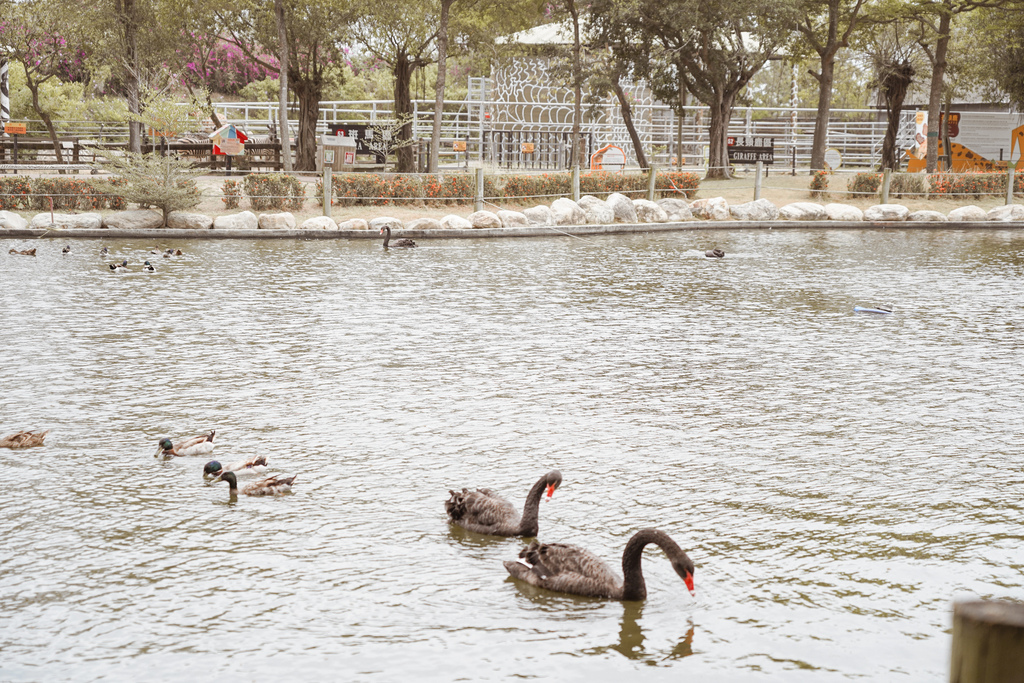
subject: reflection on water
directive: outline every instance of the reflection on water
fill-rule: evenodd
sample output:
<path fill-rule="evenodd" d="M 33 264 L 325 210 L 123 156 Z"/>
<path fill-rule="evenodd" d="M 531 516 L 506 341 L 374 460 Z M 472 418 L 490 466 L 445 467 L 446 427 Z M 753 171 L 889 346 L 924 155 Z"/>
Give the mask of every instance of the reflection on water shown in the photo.
<path fill-rule="evenodd" d="M 81 240 L 65 255 L 49 240 L 6 240 L 0 247 L 0 430 L 53 429 L 44 448 L 0 452 L 5 501 L 0 507 L 0 680 L 135 678 L 144 667 L 168 680 L 226 677 L 384 680 L 623 679 L 643 668 L 645 680 L 810 680 L 937 680 L 946 675 L 950 603 L 956 597 L 1024 599 L 1021 391 L 1024 235 L 1014 230 L 885 231 L 700 231 L 587 239 L 425 240 L 415 250 L 383 252 L 378 242 Z M 518 503 L 541 473 L 558 468 L 564 483 L 540 511 L 540 540 L 578 544 L 616 566 L 627 538 L 644 526 L 664 529 L 697 565 L 697 598 L 691 597 L 657 548 L 643 564 L 649 599 L 634 605 L 536 592 L 509 579 L 502 562 L 516 557 L 526 540 L 481 538 L 448 525 L 443 508 L 449 489 L 488 485 Z M 201 467 L 210 457 L 229 462 L 258 454 L 270 456 L 270 473 L 298 473 L 292 496 L 230 500 L 225 486 L 204 484 Z M 216 428 L 218 445 L 212 456 L 154 459 L 157 438 L 185 436 Z M 142 274 L 141 261 L 171 246 L 185 252 Z M 855 316 L 853 305 L 893 304 L 892 316 Z M 131 272 L 114 275 L 107 264 L 124 258 Z M 33 248 L 37 257 L 6 256 L 8 248 Z M 702 256 L 715 246 L 727 253 L 721 260 Z"/>

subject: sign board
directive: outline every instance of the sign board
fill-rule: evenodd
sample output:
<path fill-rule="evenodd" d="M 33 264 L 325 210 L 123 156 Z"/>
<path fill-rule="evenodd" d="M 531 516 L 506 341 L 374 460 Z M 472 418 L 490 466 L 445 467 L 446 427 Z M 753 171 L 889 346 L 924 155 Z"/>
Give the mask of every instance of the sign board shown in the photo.
<path fill-rule="evenodd" d="M 774 162 L 774 138 L 747 136 L 728 136 L 727 141 L 728 160 L 730 164 L 742 164 L 753 165 L 759 162 L 771 166 Z"/>
<path fill-rule="evenodd" d="M 324 163 L 333 165 L 335 157 L 335 150 L 331 149 L 324 149 Z"/>
<path fill-rule="evenodd" d="M 332 123 L 328 125 L 329 134 L 333 136 L 347 137 L 355 140 L 356 144 L 356 149 L 354 153 L 364 155 L 374 155 L 377 163 L 383 164 L 386 161 L 383 155 L 371 149 L 369 145 L 373 140 L 375 130 L 368 124 Z"/>
<path fill-rule="evenodd" d="M 344 150 L 344 159 L 343 163 L 346 165 L 351 165 L 355 164 L 355 160 L 356 154 L 355 150 Z"/>
<path fill-rule="evenodd" d="M 842 157 L 839 151 L 833 147 L 826 150 L 824 157 L 824 162 L 829 170 L 835 170 L 841 167 L 842 163 Z"/>
<path fill-rule="evenodd" d="M 453 151 L 458 152 L 465 152 L 467 148 L 467 143 L 464 141 L 457 140 L 453 142 Z"/>
<path fill-rule="evenodd" d="M 622 170 L 625 164 L 625 153 L 620 147 L 609 144 L 596 151 L 591 157 L 591 162 L 590 166 L 591 170 L 596 170 L 617 171 Z"/>
<path fill-rule="evenodd" d="M 530 154 L 534 153 L 535 149 L 535 143 L 529 142 L 525 142 L 521 144 L 521 152 L 524 154 Z"/>
<path fill-rule="evenodd" d="M 23 123 L 5 123 L 4 129 L 7 134 L 14 135 L 23 135 L 27 133 L 27 125 Z"/>

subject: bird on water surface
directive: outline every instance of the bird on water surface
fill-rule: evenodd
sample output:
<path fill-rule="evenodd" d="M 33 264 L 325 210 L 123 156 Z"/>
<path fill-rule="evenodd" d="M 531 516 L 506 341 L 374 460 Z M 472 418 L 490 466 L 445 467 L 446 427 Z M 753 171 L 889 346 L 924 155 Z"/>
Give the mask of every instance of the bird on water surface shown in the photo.
<path fill-rule="evenodd" d="M 647 528 L 639 531 L 627 542 L 622 558 L 623 578 L 619 577 L 608 565 L 591 552 L 576 546 L 558 543 L 545 544 L 535 541 L 522 551 L 516 561 L 504 561 L 504 565 L 512 577 L 538 587 L 563 593 L 628 601 L 643 600 L 647 595 L 641 564 L 643 548 L 650 543 L 658 544 L 668 557 L 674 570 L 683 580 L 691 594 L 695 595 L 693 576 L 696 568 L 688 555 L 665 533 L 657 529 Z"/>
<path fill-rule="evenodd" d="M 402 238 L 397 240 L 389 246 L 398 247 L 415 247 L 416 243 L 412 240 L 407 238 Z M 380 234 L 386 235 L 382 246 L 387 249 L 391 238 L 391 227 L 386 225 L 381 228 Z"/>
<path fill-rule="evenodd" d="M 278 495 L 289 493 L 297 475 L 293 475 L 289 477 L 282 475 L 277 475 L 250 484 L 241 489 L 242 493 L 249 496 L 259 496 Z M 224 472 L 216 480 L 228 481 L 231 499 L 237 497 L 239 491 L 235 472 Z"/>
<path fill-rule="evenodd" d="M 211 430 L 209 433 L 181 440 L 176 443 L 169 438 L 163 438 L 159 440 L 159 448 L 155 456 L 160 457 L 187 456 L 207 454 L 214 450 L 214 442 L 215 430 Z"/>
<path fill-rule="evenodd" d="M 542 477 L 534 484 L 527 496 L 521 516 L 510 502 L 489 489 L 479 489 L 472 491 L 464 488 L 460 493 L 450 489 L 450 497 L 445 506 L 450 522 L 470 531 L 483 534 L 502 536 L 536 536 L 539 529 L 539 503 L 544 492 L 549 499 L 562 482 L 562 474 L 557 470 L 553 470 Z"/>

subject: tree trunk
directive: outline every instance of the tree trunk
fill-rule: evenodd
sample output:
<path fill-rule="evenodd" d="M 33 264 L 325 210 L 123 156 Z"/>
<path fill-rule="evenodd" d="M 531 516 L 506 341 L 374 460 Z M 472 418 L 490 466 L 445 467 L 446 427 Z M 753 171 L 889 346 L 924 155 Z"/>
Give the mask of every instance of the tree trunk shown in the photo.
<path fill-rule="evenodd" d="M 135 0 L 119 0 L 117 7 L 125 42 L 125 60 L 124 69 L 126 77 L 127 102 L 129 113 L 137 117 L 141 112 L 141 102 L 140 67 L 137 41 L 138 27 L 138 22 L 135 11 Z M 128 122 L 129 144 L 129 150 L 134 153 L 141 153 L 141 135 L 142 123 L 136 120 L 132 120 Z"/>
<path fill-rule="evenodd" d="M 947 64 L 946 58 L 950 36 L 951 15 L 945 12 L 940 16 L 938 30 L 939 34 L 936 42 L 929 97 L 928 116 L 928 124 L 926 156 L 926 172 L 930 174 L 936 172 L 938 157 L 939 124 L 944 76 Z M 942 6 L 947 6 L 949 2 L 944 2 Z"/>
<path fill-rule="evenodd" d="M 437 35 L 438 57 L 438 68 L 435 92 L 435 99 L 433 117 L 433 122 L 427 171 L 433 173 L 438 173 L 440 139 L 445 90 L 449 13 L 454 0 L 441 0 L 441 12 Z"/>
<path fill-rule="evenodd" d="M 40 83 L 34 81 L 28 69 L 25 70 L 26 84 L 31 93 L 33 107 L 37 114 L 43 122 L 49 134 L 58 164 L 64 164 L 61 147 L 54 125 L 51 118 L 47 112 L 41 107 L 38 94 Z M 61 173 L 65 173 L 62 169 Z"/>
<path fill-rule="evenodd" d="M 319 113 L 319 106 L 322 94 L 322 83 L 311 78 L 297 78 L 292 74 L 292 88 L 295 90 L 299 105 L 299 121 L 296 156 L 294 170 L 303 171 L 314 171 L 316 167 L 316 132 Z"/>
<path fill-rule="evenodd" d="M 288 119 L 288 65 L 289 49 L 283 0 L 275 0 L 275 14 L 279 43 L 279 124 L 284 172 L 290 174 L 292 170 L 292 160 Z"/>
<path fill-rule="evenodd" d="M 624 122 L 633 145 L 636 157 L 641 170 L 649 167 L 642 145 L 641 141 L 636 130 L 632 116 L 631 108 L 617 76 L 614 82 L 614 90 L 619 102 Z"/>
<path fill-rule="evenodd" d="M 400 128 L 397 136 L 399 143 L 412 139 L 412 122 L 413 110 L 411 96 L 412 76 L 416 65 L 405 52 L 400 52 L 397 56 L 393 72 L 395 78 L 394 93 L 394 109 L 396 117 L 400 120 L 403 114 L 411 119 Z M 396 171 L 400 173 L 410 173 L 414 172 L 413 150 L 411 145 L 406 145 L 395 150 L 397 162 Z"/>
<path fill-rule="evenodd" d="M 823 170 L 825 166 L 825 154 L 827 142 L 827 134 L 834 80 L 835 55 L 836 49 L 821 55 L 821 75 L 815 75 L 819 83 L 819 96 L 812 143 L 811 158 L 810 164 L 812 173 L 816 170 Z"/>
<path fill-rule="evenodd" d="M 706 179 L 727 179 L 731 178 L 727 149 L 727 133 L 734 98 L 734 94 L 724 94 L 716 91 L 715 96 L 716 102 L 709 106 L 710 111 L 709 134 L 709 161 Z"/>
<path fill-rule="evenodd" d="M 580 166 L 583 152 L 581 134 L 582 106 L 582 69 L 579 13 L 574 0 L 566 0 L 567 6 L 572 18 L 574 39 L 572 51 L 572 74 L 574 98 L 572 142 L 572 167 Z"/>

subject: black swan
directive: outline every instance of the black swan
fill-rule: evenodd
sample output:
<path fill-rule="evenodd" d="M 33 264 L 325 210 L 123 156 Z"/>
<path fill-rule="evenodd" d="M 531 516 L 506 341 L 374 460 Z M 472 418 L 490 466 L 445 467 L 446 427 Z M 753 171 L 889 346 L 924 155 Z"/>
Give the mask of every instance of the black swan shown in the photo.
<path fill-rule="evenodd" d="M 695 595 L 693 580 L 695 566 L 685 552 L 665 533 L 656 529 L 648 528 L 639 531 L 627 542 L 622 559 L 624 580 L 619 578 L 605 563 L 592 553 L 579 547 L 563 544 L 543 544 L 535 541 L 522 551 L 517 561 L 505 561 L 504 565 L 512 577 L 545 589 L 578 595 L 628 601 L 643 600 L 647 594 L 641 567 L 642 549 L 649 543 L 657 544 L 668 556 L 675 571 L 684 581 L 691 595 Z"/>
<path fill-rule="evenodd" d="M 249 496 L 258 496 L 279 495 L 290 492 L 292 484 L 298 475 L 288 477 L 281 475 L 276 475 L 248 485 L 242 489 L 242 493 Z M 236 473 L 228 471 L 221 474 L 217 479 L 229 482 L 229 493 L 232 498 L 237 497 L 238 489 Z"/>
<path fill-rule="evenodd" d="M 712 250 L 705 252 L 705 256 L 709 258 L 723 258 L 725 254 L 723 250 L 717 248 Z"/>
<path fill-rule="evenodd" d="M 406 238 L 402 238 L 397 240 L 390 246 L 399 247 L 415 247 L 416 245 L 413 240 Z M 380 234 L 385 234 L 385 238 L 383 244 L 383 248 L 388 248 L 391 237 L 391 230 L 390 226 L 385 226 L 381 228 Z"/>
<path fill-rule="evenodd" d="M 532 537 L 537 535 L 539 506 L 542 494 L 546 491 L 549 499 L 562 481 L 562 474 L 557 470 L 553 470 L 542 477 L 535 483 L 528 494 L 521 517 L 511 503 L 489 489 L 450 491 L 450 499 L 444 504 L 451 523 L 476 533 L 500 536 L 521 536 Z"/>

